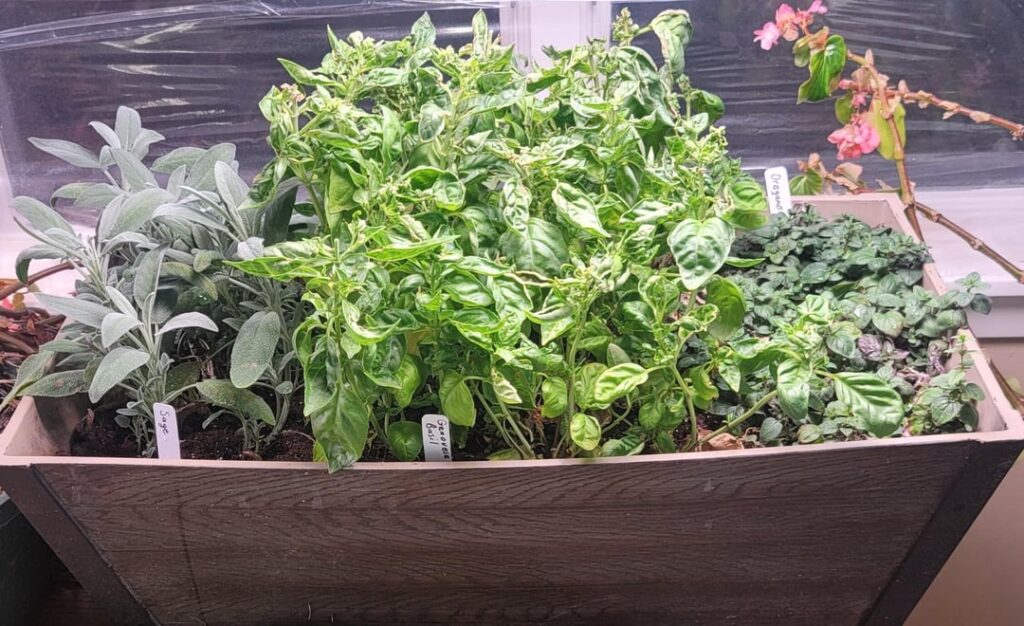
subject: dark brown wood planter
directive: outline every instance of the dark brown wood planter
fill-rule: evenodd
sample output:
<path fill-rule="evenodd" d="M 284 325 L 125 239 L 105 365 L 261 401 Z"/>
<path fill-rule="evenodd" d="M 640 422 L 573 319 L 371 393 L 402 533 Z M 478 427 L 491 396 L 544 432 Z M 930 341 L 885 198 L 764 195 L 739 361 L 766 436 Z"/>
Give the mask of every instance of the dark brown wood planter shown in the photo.
<path fill-rule="evenodd" d="M 82 412 L 71 406 L 24 402 L 0 442 L 0 482 L 87 590 L 111 609 L 111 619 L 125 624 L 218 625 L 449 623 L 824 624 L 898 624 L 903 622 L 1024 446 L 1024 424 L 1002 394 L 980 352 L 972 376 L 987 389 L 978 433 L 805 446 L 603 459 L 452 463 L 361 464 L 333 476 L 314 463 L 88 458 L 59 456 Z M 869 222 L 907 228 L 892 195 L 816 199 L 824 214 L 853 213 Z M 932 288 L 943 289 L 934 270 L 927 271 Z"/>
<path fill-rule="evenodd" d="M 54 578 L 59 570 L 59 563 L 52 552 L 5 493 L 0 492 L 0 624 L 7 626 L 27 626 L 34 623 L 39 606 L 49 592 Z"/>

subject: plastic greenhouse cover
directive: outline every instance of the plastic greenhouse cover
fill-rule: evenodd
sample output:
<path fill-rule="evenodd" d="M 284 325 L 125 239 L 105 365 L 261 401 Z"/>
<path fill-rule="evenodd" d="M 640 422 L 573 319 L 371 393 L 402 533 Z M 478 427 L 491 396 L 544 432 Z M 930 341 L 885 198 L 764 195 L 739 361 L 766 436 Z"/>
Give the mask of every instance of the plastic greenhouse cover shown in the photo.
<path fill-rule="evenodd" d="M 289 79 L 275 59 L 280 57 L 315 66 L 328 48 L 325 27 L 329 24 L 341 37 L 356 29 L 378 39 L 405 36 L 414 20 L 426 9 L 438 28 L 438 44 L 457 46 L 469 40 L 471 14 L 483 7 L 494 30 L 509 27 L 500 23 L 500 3 L 283 0 L 235 0 L 192 4 L 170 0 L 108 0 L 97 2 L 0 0 L 0 142 L 14 193 L 43 196 L 80 173 L 29 146 L 29 136 L 69 139 L 95 148 L 99 140 L 86 123 L 95 119 L 111 121 L 119 103 L 139 109 L 145 125 L 167 136 L 154 153 L 185 145 L 207 146 L 226 141 L 237 143 L 243 173 L 252 174 L 271 157 L 257 103 L 271 85 Z M 852 49 L 873 48 L 881 70 L 918 88 L 1013 119 L 1024 119 L 1024 0 L 831 0 L 825 22 L 846 36 Z M 666 8 L 687 8 L 695 24 L 695 37 L 687 53 L 687 71 L 696 86 L 721 94 L 727 105 L 725 124 L 733 151 L 751 169 L 784 163 L 794 170 L 794 161 L 816 150 L 831 160 L 835 153 L 824 138 L 836 125 L 830 104 L 795 106 L 795 92 L 806 70 L 794 67 L 787 50 L 761 51 L 750 33 L 772 15 L 780 0 L 691 0 L 678 2 L 587 3 L 613 15 L 626 6 L 641 24 Z M 1024 183 L 1024 147 L 999 130 L 979 128 L 964 120 L 942 122 L 939 111 L 908 111 L 910 174 L 922 186 L 980 186 Z M 867 177 L 890 174 L 877 158 L 866 160 Z M 655 41 L 649 34 L 637 42 L 660 59 Z M 549 23 L 531 37 L 545 37 L 544 30 L 568 30 L 565 24 Z M 543 16 L 543 3 L 533 3 L 530 10 Z"/>

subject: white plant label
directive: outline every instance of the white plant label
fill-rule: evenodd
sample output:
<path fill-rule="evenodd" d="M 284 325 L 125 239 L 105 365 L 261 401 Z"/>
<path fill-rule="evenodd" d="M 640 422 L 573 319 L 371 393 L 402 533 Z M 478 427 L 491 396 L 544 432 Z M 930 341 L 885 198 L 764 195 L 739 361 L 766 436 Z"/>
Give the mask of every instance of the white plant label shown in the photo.
<path fill-rule="evenodd" d="M 421 421 L 424 452 L 425 461 L 452 461 L 452 448 L 449 419 L 445 416 L 436 414 L 428 414 L 423 416 Z"/>
<path fill-rule="evenodd" d="M 792 208 L 792 202 L 788 172 L 786 168 L 781 166 L 765 169 L 764 176 L 770 212 L 771 214 L 784 213 L 788 213 Z"/>
<path fill-rule="evenodd" d="M 177 418 L 175 409 L 169 405 L 161 403 L 154 403 L 153 410 L 156 424 L 156 431 L 157 454 L 159 459 L 181 459 Z"/>

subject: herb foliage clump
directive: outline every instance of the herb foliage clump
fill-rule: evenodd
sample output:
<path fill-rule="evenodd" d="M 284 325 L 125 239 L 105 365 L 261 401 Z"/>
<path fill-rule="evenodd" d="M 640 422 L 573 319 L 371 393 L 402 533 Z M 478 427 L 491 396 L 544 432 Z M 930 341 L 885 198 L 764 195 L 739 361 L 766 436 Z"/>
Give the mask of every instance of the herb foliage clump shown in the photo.
<path fill-rule="evenodd" d="M 903 431 L 910 435 L 977 428 L 976 403 L 984 397 L 980 388 L 963 377 L 971 362 L 963 357 L 957 334 L 966 324 L 966 308 L 986 314 L 992 306 L 976 273 L 959 282 L 961 288 L 939 295 L 923 287 L 923 265 L 930 260 L 925 246 L 909 237 L 886 228 L 872 228 L 848 215 L 829 222 L 812 210 L 799 210 L 791 214 L 773 216 L 768 225 L 740 236 L 732 248 L 735 255 L 762 261 L 750 268 L 728 271 L 749 304 L 744 327 L 754 336 L 774 336 L 792 326 L 808 293 L 820 294 L 827 302 L 821 328 L 829 370 L 873 373 L 898 392 L 904 404 Z M 766 417 L 753 441 L 764 443 L 864 438 L 869 427 L 858 413 L 836 397 L 834 386 L 818 381 L 809 386 L 807 415 L 791 420 L 782 413 Z M 959 363 L 951 369 L 948 364 L 951 355 L 960 355 Z M 719 402 L 718 411 L 728 408 L 729 402 Z"/>
<path fill-rule="evenodd" d="M 291 412 L 292 398 L 301 385 L 301 373 L 291 341 L 305 305 L 298 298 L 299 286 L 253 276 L 228 266 L 224 262 L 259 256 L 265 244 L 281 241 L 302 230 L 291 222 L 296 189 L 283 186 L 263 203 L 250 200 L 248 185 L 238 176 L 234 145 L 221 143 L 208 149 L 189 147 L 175 149 L 158 158 L 149 160 L 150 147 L 164 137 L 144 127 L 137 111 L 120 106 L 113 128 L 98 120 L 90 124 L 104 142 L 98 153 L 70 141 L 33 138 L 32 143 L 43 151 L 105 179 L 72 182 L 57 189 L 49 201 L 97 211 L 96 230 L 83 237 L 50 205 L 29 197 L 16 197 L 13 203 L 19 226 L 39 242 L 18 255 L 16 271 L 23 280 L 35 259 L 60 259 L 71 263 L 80 275 L 74 296 L 39 295 L 44 307 L 69 319 L 58 336 L 23 363 L 9 399 L 20 395 L 60 397 L 87 392 L 91 403 L 116 407 L 116 423 L 130 431 L 143 455 L 155 454 L 153 404 L 165 402 L 185 412 L 206 404 L 212 408 L 204 426 L 224 415 L 238 420 L 243 450 L 258 453 L 281 432 Z"/>
<path fill-rule="evenodd" d="M 886 437 L 900 430 L 905 412 L 900 394 L 874 372 L 830 370 L 823 335 L 830 321 L 830 300 L 816 295 L 796 305 L 786 331 L 759 340 L 743 332 L 749 306 L 742 288 L 721 270 L 747 262 L 729 256 L 738 231 L 764 225 L 764 191 L 728 156 L 724 130 L 712 124 L 722 111 L 720 99 L 692 86 L 684 73 L 684 51 L 693 31 L 686 11 L 666 11 L 641 28 L 624 13 L 614 25 L 615 44 L 598 41 L 566 50 L 548 50 L 552 67 L 518 70 L 512 49 L 494 41 L 481 12 L 473 20 L 473 41 L 459 50 L 434 46 L 435 31 L 425 15 L 402 41 L 381 42 L 354 33 L 343 41 L 330 34 L 331 50 L 317 69 L 282 62 L 297 84 L 273 88 L 262 103 L 277 157 L 263 172 L 264 190 L 296 178 L 304 185 L 321 224 L 320 237 L 268 248 L 264 257 L 233 264 L 247 271 L 285 281 L 303 279 L 314 313 L 298 328 L 296 347 L 305 372 L 305 406 L 321 452 L 334 470 L 360 458 L 368 440 L 386 441 L 399 458 L 414 458 L 421 446 L 415 416 L 439 410 L 450 418 L 462 443 L 472 430 L 498 458 L 617 455 L 696 448 L 709 442 L 701 417 L 727 388 L 738 400 L 725 416 L 725 430 L 760 414 L 773 401 L 795 420 L 807 418 L 811 387 L 829 386 L 863 419 L 866 432 Z M 661 44 L 661 66 L 630 41 L 651 31 Z"/>

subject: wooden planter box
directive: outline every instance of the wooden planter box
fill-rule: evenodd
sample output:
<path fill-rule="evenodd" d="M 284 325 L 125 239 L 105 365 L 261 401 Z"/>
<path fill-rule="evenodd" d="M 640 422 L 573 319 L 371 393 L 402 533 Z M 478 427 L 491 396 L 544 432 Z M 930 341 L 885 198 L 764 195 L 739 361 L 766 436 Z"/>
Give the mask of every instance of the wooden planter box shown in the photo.
<path fill-rule="evenodd" d="M 59 563 L 52 552 L 5 493 L 0 492 L 0 624 L 7 626 L 28 626 L 35 623 L 39 605 L 50 591 L 53 580 L 59 569 Z"/>
<path fill-rule="evenodd" d="M 984 358 L 979 353 L 973 375 L 989 396 L 980 407 L 982 432 L 793 447 L 603 459 L 452 463 L 361 464 L 332 476 L 314 463 L 85 458 L 59 456 L 82 412 L 69 405 L 23 403 L 0 443 L 0 481 L 71 571 L 120 624 L 264 625 L 307 623 L 571 623 L 900 624 L 914 606 L 1024 446 L 1024 424 L 1001 393 Z M 824 214 L 854 213 L 868 222 L 908 229 L 892 194 L 814 200 Z M 927 271 L 932 289 L 942 290 L 934 270 Z"/>

